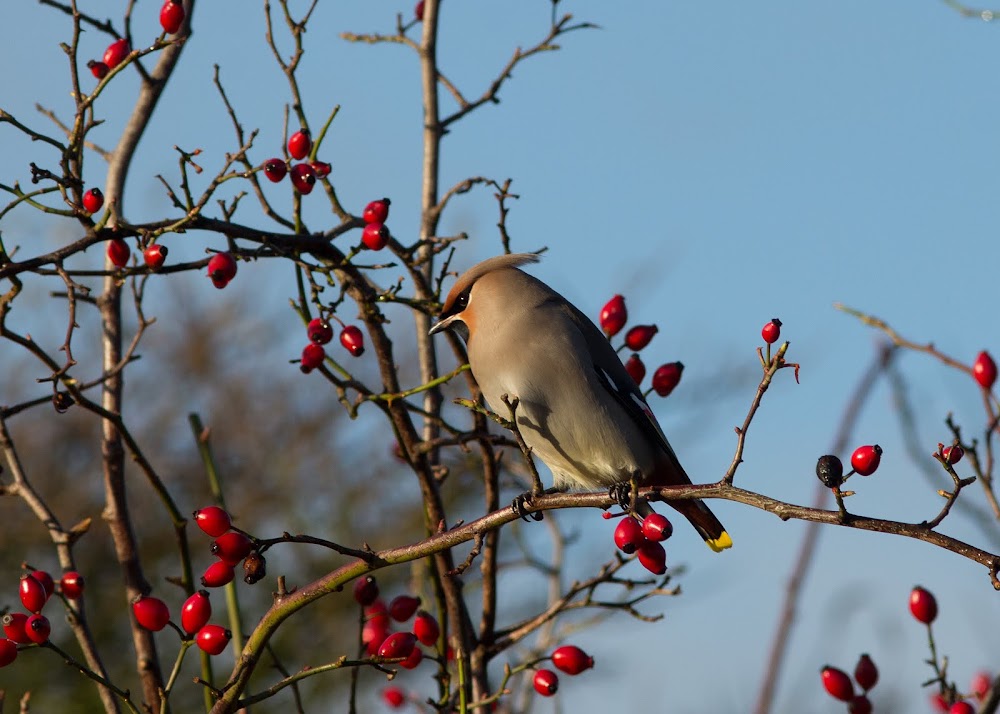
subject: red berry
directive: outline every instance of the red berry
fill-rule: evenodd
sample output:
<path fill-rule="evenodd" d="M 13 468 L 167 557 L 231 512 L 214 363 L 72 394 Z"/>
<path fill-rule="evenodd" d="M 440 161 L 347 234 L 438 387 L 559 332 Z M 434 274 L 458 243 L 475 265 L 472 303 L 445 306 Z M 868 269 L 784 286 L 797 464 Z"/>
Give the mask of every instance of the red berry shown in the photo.
<path fill-rule="evenodd" d="M 361 636 L 362 642 L 366 648 L 367 653 L 371 656 L 375 656 L 379 649 L 390 633 L 386 618 L 381 618 L 367 621 L 363 624 Z"/>
<path fill-rule="evenodd" d="M 223 652 L 231 639 L 231 632 L 223 627 L 215 624 L 209 624 L 202 627 L 197 633 L 195 637 L 195 642 L 200 649 L 210 655 L 217 655 Z"/>
<path fill-rule="evenodd" d="M 658 542 L 654 541 L 646 541 L 638 548 L 638 558 L 640 562 L 647 570 L 656 575 L 663 575 L 666 571 L 666 555 L 664 547 Z"/>
<path fill-rule="evenodd" d="M 288 149 L 290 155 L 296 160 L 300 160 L 306 157 L 309 153 L 312 147 L 311 137 L 308 129 L 303 128 L 289 136 Z"/>
<path fill-rule="evenodd" d="M 913 616 L 920 622 L 929 625 L 935 620 L 938 613 L 938 607 L 935 598 L 932 593 L 921 587 L 917 586 L 911 591 L 910 600 L 910 610 Z"/>
<path fill-rule="evenodd" d="M 0 639 L 0 668 L 7 666 L 16 660 L 18 652 L 16 643 L 8 639 Z"/>
<path fill-rule="evenodd" d="M 388 607 L 389 613 L 392 618 L 398 622 L 404 622 L 410 619 L 419 607 L 421 603 L 420 598 L 407 595 L 401 595 L 394 598 L 390 603 Z"/>
<path fill-rule="evenodd" d="M 546 697 L 554 695 L 557 691 L 559 685 L 556 673 L 548 669 L 538 669 L 535 674 L 533 680 L 534 689 L 541 695 Z"/>
<path fill-rule="evenodd" d="M 424 8 L 425 4 L 424 0 L 419 0 L 416 4 L 414 9 L 414 13 L 415 19 L 419 22 L 423 20 L 424 14 Z"/>
<path fill-rule="evenodd" d="M 626 305 L 622 295 L 615 295 L 612 299 L 608 301 L 602 309 L 599 317 L 600 327 L 608 338 L 612 337 L 618 333 L 624 326 L 628 320 Z"/>
<path fill-rule="evenodd" d="M 167 0 L 161 8 L 160 17 L 160 23 L 164 30 L 168 34 L 176 34 L 183 22 L 185 15 L 183 4 L 180 0 Z"/>
<path fill-rule="evenodd" d="M 594 659 L 577 646 L 571 645 L 566 645 L 558 648 L 553 652 L 552 657 L 553 665 L 561 671 L 571 675 L 576 675 L 594 666 Z"/>
<path fill-rule="evenodd" d="M 48 598 L 48 595 L 42 583 L 32 575 L 26 574 L 20 578 L 19 589 L 20 599 L 25 609 L 32 613 L 39 613 L 44 606 Z"/>
<path fill-rule="evenodd" d="M 162 267 L 168 254 L 168 247 L 155 243 L 150 245 L 144 250 L 143 255 L 145 264 L 152 269 L 156 270 Z"/>
<path fill-rule="evenodd" d="M 829 694 L 835 698 L 845 702 L 850 701 L 854 698 L 854 690 L 852 682 L 846 673 L 836 668 L 829 666 L 825 666 L 821 671 L 822 682 L 824 687 Z"/>
<path fill-rule="evenodd" d="M 984 389 L 991 389 L 997 378 L 998 373 L 996 364 L 988 352 L 982 351 L 978 355 L 973 365 L 972 371 L 975 379 Z"/>
<path fill-rule="evenodd" d="M 307 336 L 310 341 L 319 344 L 326 344 L 330 342 L 333 336 L 333 330 L 330 323 L 318 317 L 313 319 L 308 323 L 307 330 Z"/>
<path fill-rule="evenodd" d="M 273 158 L 266 161 L 263 166 L 263 171 L 267 179 L 275 183 L 281 182 L 288 172 L 288 165 L 283 159 L 277 158 Z"/>
<path fill-rule="evenodd" d="M 951 714 L 976 714 L 975 708 L 969 703 L 965 701 L 960 701 L 954 703 L 948 711 Z"/>
<path fill-rule="evenodd" d="M 383 641 L 378 650 L 378 657 L 395 659 L 400 657 L 405 658 L 410 656 L 416 644 L 416 638 L 412 633 L 406 632 L 398 632 L 390 635 Z"/>
<path fill-rule="evenodd" d="M 423 653 L 421 649 L 417 647 L 414 647 L 410 655 L 405 659 L 398 663 L 401 668 L 409 670 L 415 669 L 419 665 L 423 658 Z"/>
<path fill-rule="evenodd" d="M 829 488 L 838 488 L 843 482 L 843 466 L 841 461 L 836 455 L 824 455 L 818 459 L 816 467 L 816 474 L 823 484 Z"/>
<path fill-rule="evenodd" d="M 357 326 L 351 325 L 344 327 L 340 335 L 340 343 L 355 357 L 361 356 L 364 351 L 364 339 L 361 331 Z"/>
<path fill-rule="evenodd" d="M 103 79 L 109 73 L 109 68 L 105 63 L 100 61 L 90 60 L 87 65 L 93 76 L 99 80 Z"/>
<path fill-rule="evenodd" d="M 419 641 L 426 646 L 434 646 L 437 642 L 440 636 L 440 628 L 436 619 L 431 615 L 425 611 L 419 611 L 414 621 L 412 631 Z"/>
<path fill-rule="evenodd" d="M 181 610 L 181 625 L 183 630 L 189 634 L 193 634 L 201 630 L 210 619 L 212 611 L 209 592 L 205 590 L 199 590 L 190 596 L 184 603 Z"/>
<path fill-rule="evenodd" d="M 654 390 L 659 396 L 664 397 L 668 396 L 677 386 L 681 378 L 684 366 L 680 361 L 675 362 L 662 365 L 655 371 L 652 380 L 652 386 Z"/>
<path fill-rule="evenodd" d="M 103 207 L 104 201 L 104 196 L 100 189 L 95 187 L 87 191 L 83 194 L 82 201 L 83 207 L 86 212 L 90 214 L 97 213 Z"/>
<path fill-rule="evenodd" d="M 873 710 L 870 700 L 864 695 L 856 695 L 848 705 L 848 714 L 871 714 Z"/>
<path fill-rule="evenodd" d="M 384 223 L 387 219 L 391 202 L 389 198 L 384 198 L 370 202 L 366 207 L 362 214 L 362 219 L 366 224 L 377 223 Z"/>
<path fill-rule="evenodd" d="M 381 250 L 388 242 L 390 236 L 388 228 L 381 222 L 368 223 L 363 230 L 362 237 L 363 244 L 372 250 Z"/>
<path fill-rule="evenodd" d="M 0 620 L 2 623 L 4 635 L 11 640 L 20 644 L 27 644 L 32 641 L 28 636 L 25 629 L 28 617 L 28 615 L 21 613 L 6 613 Z"/>
<path fill-rule="evenodd" d="M 625 343 L 628 348 L 634 351 L 638 351 L 646 347 L 658 331 L 657 325 L 638 325 L 629 329 L 625 337 Z"/>
<path fill-rule="evenodd" d="M 310 163 L 318 179 L 326 178 L 331 172 L 332 168 L 330 163 L 316 160 Z"/>
<path fill-rule="evenodd" d="M 213 255 L 209 260 L 207 266 L 208 274 L 218 288 L 225 287 L 226 284 L 234 278 L 237 273 L 237 262 L 229 252 L 221 252 Z M 221 286 L 219 282 L 223 283 Z"/>
<path fill-rule="evenodd" d="M 672 525 L 666 517 L 657 513 L 652 513 L 644 518 L 642 525 L 642 532 L 646 539 L 658 542 L 666 540 L 672 535 L 673 529 Z"/>
<path fill-rule="evenodd" d="M 219 560 L 209 566 L 204 572 L 200 580 L 203 587 L 210 588 L 220 587 L 232 582 L 235 576 L 234 566 L 222 560 Z"/>
<path fill-rule="evenodd" d="M 321 365 L 325 357 L 325 350 L 321 345 L 314 342 L 311 342 L 303 349 L 300 362 L 300 368 L 302 372 L 308 374 L 316 368 Z"/>
<path fill-rule="evenodd" d="M 975 697 L 981 700 L 986 698 L 992 685 L 992 678 L 988 672 L 980 671 L 974 676 L 970 685 L 970 691 Z"/>
<path fill-rule="evenodd" d="M 946 447 L 943 451 L 944 458 L 947 463 L 953 465 L 959 462 L 964 455 L 964 451 L 961 446 L 955 444 L 954 446 Z"/>
<path fill-rule="evenodd" d="M 641 525 L 633 517 L 627 516 L 621 519 L 614 532 L 614 541 L 617 547 L 623 552 L 627 554 L 633 554 L 646 540 L 643 534 Z"/>
<path fill-rule="evenodd" d="M 167 605 L 160 599 L 149 596 L 142 596 L 133 602 L 132 607 L 133 613 L 139 625 L 148 630 L 156 632 L 162 630 L 170 620 L 170 614 Z"/>
<path fill-rule="evenodd" d="M 221 560 L 231 565 L 236 565 L 248 555 L 252 549 L 253 545 L 251 540 L 246 536 L 241 533 L 231 531 L 218 537 L 211 545 L 211 552 Z"/>
<path fill-rule="evenodd" d="M 646 373 L 646 367 L 637 354 L 632 354 L 630 358 L 624 363 L 624 366 L 629 375 L 637 385 L 640 385 Z"/>
<path fill-rule="evenodd" d="M 229 531 L 232 525 L 230 516 L 223 508 L 216 506 L 208 506 L 194 512 L 193 517 L 197 525 L 203 532 L 212 537 L 218 537 Z"/>
<path fill-rule="evenodd" d="M 48 618 L 40 614 L 34 614 L 29 616 L 25 624 L 25 633 L 31 641 L 38 644 L 42 644 L 48 641 L 51 631 L 51 626 Z"/>
<path fill-rule="evenodd" d="M 861 688 L 867 692 L 877 683 L 879 674 L 876 666 L 868 654 L 862 654 L 859 659 L 854 672 L 854 676 L 855 680 Z"/>
<path fill-rule="evenodd" d="M 291 170 L 291 180 L 294 187 L 300 194 L 307 195 L 312 191 L 317 179 L 315 171 L 310 164 L 304 163 L 300 163 L 293 166 Z"/>
<path fill-rule="evenodd" d="M 126 267 L 129 261 L 130 255 L 130 249 L 126 241 L 120 238 L 116 238 L 108 241 L 107 254 L 113 265 L 120 268 Z"/>
<path fill-rule="evenodd" d="M 852 466 L 859 475 L 866 476 L 870 475 L 876 471 L 880 463 L 880 458 L 883 452 L 880 446 L 876 445 L 865 445 L 857 448 L 852 455 L 851 460 Z"/>
<path fill-rule="evenodd" d="M 930 702 L 935 711 L 941 713 L 945 713 L 949 711 L 949 706 L 943 696 L 939 693 L 935 693 L 930 696 Z"/>
<path fill-rule="evenodd" d="M 368 575 L 362 577 L 355 581 L 353 588 L 353 594 L 354 598 L 360 605 L 365 606 L 371 605 L 378 598 L 379 592 L 377 582 L 374 576 Z"/>
<path fill-rule="evenodd" d="M 383 699 L 390 708 L 399 708 L 405 704 L 405 694 L 401 688 L 393 686 L 391 686 L 384 689 L 382 694 Z"/>
<path fill-rule="evenodd" d="M 773 344 L 778 341 L 780 334 L 780 329 L 782 325 L 781 321 L 777 318 L 774 318 L 763 326 L 761 333 L 764 340 L 767 344 Z"/>
<path fill-rule="evenodd" d="M 47 600 L 55 591 L 55 584 L 52 577 L 48 572 L 41 570 L 34 570 L 31 574 L 43 587 L 45 591 L 45 596 Z"/>
<path fill-rule="evenodd" d="M 123 61 L 128 55 L 131 50 L 126 39 L 122 38 L 117 40 L 107 47 L 103 57 L 103 61 L 109 69 L 113 69 Z"/>

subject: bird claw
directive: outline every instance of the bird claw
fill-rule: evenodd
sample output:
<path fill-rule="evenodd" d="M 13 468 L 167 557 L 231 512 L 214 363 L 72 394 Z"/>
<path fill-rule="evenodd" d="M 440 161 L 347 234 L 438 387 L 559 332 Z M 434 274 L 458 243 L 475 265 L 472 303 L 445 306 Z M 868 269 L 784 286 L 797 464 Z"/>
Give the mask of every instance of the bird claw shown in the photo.
<path fill-rule="evenodd" d="M 541 521 L 544 517 L 544 513 L 540 511 L 536 512 L 529 512 L 526 510 L 532 503 L 534 495 L 530 490 L 517 496 L 512 502 L 511 507 L 513 513 L 523 520 L 527 521 L 529 516 L 535 521 Z"/>
<path fill-rule="evenodd" d="M 608 493 L 610 498 L 620 507 L 625 511 L 629 512 L 632 506 L 631 495 L 631 484 L 629 480 L 616 483 L 609 488 Z"/>

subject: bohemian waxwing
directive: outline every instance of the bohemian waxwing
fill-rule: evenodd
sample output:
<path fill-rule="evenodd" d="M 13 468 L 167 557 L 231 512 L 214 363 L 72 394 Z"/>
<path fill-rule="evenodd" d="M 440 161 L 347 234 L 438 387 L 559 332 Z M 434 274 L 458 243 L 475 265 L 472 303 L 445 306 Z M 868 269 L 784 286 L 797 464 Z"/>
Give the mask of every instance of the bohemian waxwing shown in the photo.
<path fill-rule="evenodd" d="M 539 280 L 518 269 L 523 264 L 539 261 L 535 254 L 510 254 L 487 259 L 462 274 L 450 291 L 431 334 L 450 328 L 466 340 L 470 367 L 492 409 L 502 415 L 508 414 L 501 396 L 518 397 L 517 423 L 527 445 L 552 471 L 556 488 L 577 487 L 593 491 L 629 481 L 633 473 L 643 485 L 674 485 L 691 483 L 642 395 L 605 336 L 580 310 Z M 687 518 L 711 548 L 717 551 L 730 547 L 733 542 L 721 523 L 701 500 L 681 500 L 669 504 Z M 645 515 L 653 510 L 643 501 L 638 507 Z"/>

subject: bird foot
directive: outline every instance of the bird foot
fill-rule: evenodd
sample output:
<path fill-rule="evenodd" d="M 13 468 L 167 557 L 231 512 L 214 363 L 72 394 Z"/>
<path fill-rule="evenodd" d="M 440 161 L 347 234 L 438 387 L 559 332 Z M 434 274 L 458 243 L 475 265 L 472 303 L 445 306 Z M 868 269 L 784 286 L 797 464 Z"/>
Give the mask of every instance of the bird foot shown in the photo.
<path fill-rule="evenodd" d="M 628 513 L 631 509 L 632 504 L 631 495 L 631 484 L 629 480 L 616 483 L 608 489 L 608 493 L 610 498 L 620 507 Z"/>
<path fill-rule="evenodd" d="M 529 516 L 536 521 L 542 521 L 545 514 L 541 511 L 527 513 L 527 508 L 533 505 L 534 497 L 564 492 L 565 488 L 553 487 L 547 489 L 535 491 L 527 491 L 521 494 L 514 499 L 511 505 L 512 510 L 516 515 L 524 520 Z"/>

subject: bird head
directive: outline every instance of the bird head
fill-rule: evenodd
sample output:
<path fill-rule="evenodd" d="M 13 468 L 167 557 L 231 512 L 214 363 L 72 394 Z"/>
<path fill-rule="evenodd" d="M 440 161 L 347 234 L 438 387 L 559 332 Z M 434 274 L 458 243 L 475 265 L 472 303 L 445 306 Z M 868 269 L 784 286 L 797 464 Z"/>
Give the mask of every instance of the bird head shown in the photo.
<path fill-rule="evenodd" d="M 494 271 L 515 268 L 525 264 L 539 261 L 539 256 L 534 254 L 507 254 L 488 259 L 474 266 L 460 276 L 450 290 L 439 315 L 439 320 L 430 330 L 431 335 L 449 329 L 457 333 L 467 342 L 474 326 L 477 303 L 490 298 L 483 290 L 477 290 L 481 278 Z"/>

